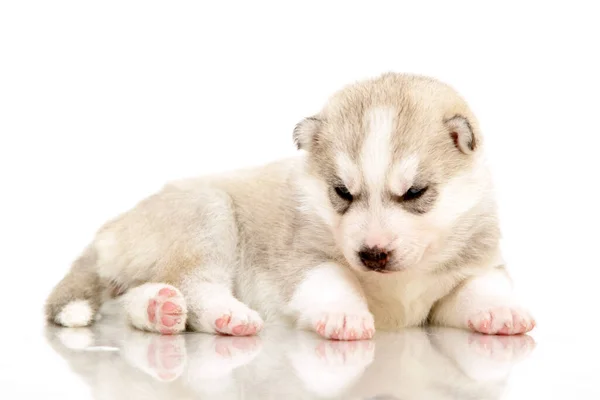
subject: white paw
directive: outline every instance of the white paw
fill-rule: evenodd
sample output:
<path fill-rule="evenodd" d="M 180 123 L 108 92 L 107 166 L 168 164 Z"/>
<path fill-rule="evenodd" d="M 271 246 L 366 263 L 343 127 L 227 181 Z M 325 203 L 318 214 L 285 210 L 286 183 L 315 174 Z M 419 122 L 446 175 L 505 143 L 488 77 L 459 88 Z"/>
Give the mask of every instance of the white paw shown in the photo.
<path fill-rule="evenodd" d="M 161 285 L 156 291 L 154 296 L 150 297 L 148 301 L 146 310 L 148 323 L 150 330 L 164 334 L 172 334 L 181 332 L 185 330 L 186 319 L 187 313 L 185 301 L 179 290 L 169 285 Z"/>
<path fill-rule="evenodd" d="M 94 313 L 88 301 L 86 300 L 74 300 L 65 305 L 60 312 L 55 318 L 55 322 L 61 326 L 70 327 L 84 327 L 90 325 L 94 317 Z"/>
<path fill-rule="evenodd" d="M 532 330 L 535 326 L 535 321 L 527 311 L 523 309 L 515 307 L 492 307 L 486 310 L 477 312 L 469 316 L 467 323 L 470 329 L 476 332 L 495 335 L 514 335 L 523 334 Z"/>
<path fill-rule="evenodd" d="M 229 304 L 223 304 L 215 305 L 211 308 L 203 310 L 200 317 L 202 326 L 209 327 L 215 332 L 226 335 L 239 336 L 249 336 L 254 335 L 261 331 L 264 324 L 262 319 L 259 314 L 242 303 L 237 301 L 230 301 Z"/>
<path fill-rule="evenodd" d="M 372 314 L 367 311 L 365 312 L 323 312 L 315 314 L 311 319 L 312 324 L 315 331 L 324 338 L 338 340 L 366 340 L 372 338 L 375 332 L 374 320 Z"/>

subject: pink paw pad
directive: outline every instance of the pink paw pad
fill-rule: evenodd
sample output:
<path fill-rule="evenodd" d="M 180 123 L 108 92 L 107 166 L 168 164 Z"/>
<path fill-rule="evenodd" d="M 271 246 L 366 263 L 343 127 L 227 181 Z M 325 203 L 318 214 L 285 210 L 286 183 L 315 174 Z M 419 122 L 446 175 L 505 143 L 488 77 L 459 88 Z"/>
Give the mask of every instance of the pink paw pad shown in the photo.
<path fill-rule="evenodd" d="M 492 335 L 517 335 L 526 333 L 532 330 L 535 326 L 535 322 L 527 312 L 523 310 L 502 307 L 498 307 L 485 312 L 481 312 L 475 315 L 468 320 L 468 325 L 470 329 L 476 332 Z"/>
<path fill-rule="evenodd" d="M 161 289 L 160 289 L 158 293 L 159 296 L 169 297 L 173 297 L 177 296 L 177 292 L 170 288 L 166 287 Z"/>
<path fill-rule="evenodd" d="M 229 315 L 223 315 L 215 321 L 215 328 L 218 333 L 226 335 L 237 336 L 250 336 L 255 335 L 262 329 L 262 321 L 243 320 L 241 321 L 235 318 L 235 316 Z"/>
<path fill-rule="evenodd" d="M 147 313 L 148 319 L 154 330 L 164 334 L 171 334 L 183 331 L 185 326 L 185 321 L 184 298 L 175 290 L 168 287 L 164 287 L 158 291 L 157 296 L 149 300 L 147 308 Z"/>
<path fill-rule="evenodd" d="M 319 335 L 328 339 L 344 341 L 365 340 L 369 340 L 374 336 L 375 330 L 372 316 L 370 314 L 362 316 L 358 316 L 342 314 L 329 314 L 324 316 L 315 323 L 314 328 Z"/>

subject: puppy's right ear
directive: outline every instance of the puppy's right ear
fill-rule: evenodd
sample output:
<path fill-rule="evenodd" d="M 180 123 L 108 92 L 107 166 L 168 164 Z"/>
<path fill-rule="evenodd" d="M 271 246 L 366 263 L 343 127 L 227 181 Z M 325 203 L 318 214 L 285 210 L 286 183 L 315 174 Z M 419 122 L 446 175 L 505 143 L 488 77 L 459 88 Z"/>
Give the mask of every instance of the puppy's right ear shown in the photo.
<path fill-rule="evenodd" d="M 314 116 L 306 118 L 297 124 L 293 132 L 293 138 L 296 145 L 298 149 L 307 150 L 317 141 L 323 124 L 323 120 L 318 116 Z"/>

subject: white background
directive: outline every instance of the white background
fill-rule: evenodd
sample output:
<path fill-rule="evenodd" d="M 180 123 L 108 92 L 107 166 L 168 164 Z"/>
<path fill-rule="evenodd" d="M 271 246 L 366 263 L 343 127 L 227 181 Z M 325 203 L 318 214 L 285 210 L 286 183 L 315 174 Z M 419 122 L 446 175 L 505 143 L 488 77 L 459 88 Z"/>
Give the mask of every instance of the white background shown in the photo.
<path fill-rule="evenodd" d="M 512 275 L 540 324 L 533 336 L 544 351 L 515 382 L 521 393 L 542 396 L 541 382 L 554 382 L 550 395 L 569 394 L 569 367 L 592 355 L 597 355 L 599 263 L 596 254 L 599 236 L 598 188 L 600 129 L 600 62 L 598 58 L 600 30 L 594 2 L 430 2 L 424 1 L 400 2 L 282 2 L 22 1 L 0 3 L 0 260 L 3 307 L 2 345 L 10 352 L 0 357 L 1 378 L 13 382 L 16 394 L 33 388 L 18 376 L 33 375 L 38 382 L 52 381 L 57 360 L 42 356 L 49 353 L 40 336 L 43 300 L 102 223 L 162 186 L 168 180 L 267 162 L 296 152 L 290 136 L 296 121 L 317 111 L 331 93 L 347 83 L 391 70 L 431 75 L 450 83 L 466 97 L 481 120 L 496 181 L 504 235 L 503 245 Z M 528 373 L 540 375 L 537 385 L 531 385 Z M 591 368 L 582 368 L 582 375 L 592 378 Z"/>

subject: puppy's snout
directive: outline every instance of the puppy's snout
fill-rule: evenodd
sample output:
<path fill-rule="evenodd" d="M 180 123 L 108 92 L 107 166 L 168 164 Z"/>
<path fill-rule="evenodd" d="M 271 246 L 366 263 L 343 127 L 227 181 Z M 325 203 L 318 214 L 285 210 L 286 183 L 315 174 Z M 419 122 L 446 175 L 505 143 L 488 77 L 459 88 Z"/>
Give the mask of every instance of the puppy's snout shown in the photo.
<path fill-rule="evenodd" d="M 383 249 L 376 247 L 370 248 L 363 248 L 358 254 L 361 261 L 367 268 L 376 271 L 380 271 L 384 270 L 388 262 L 389 256 L 389 252 Z"/>

